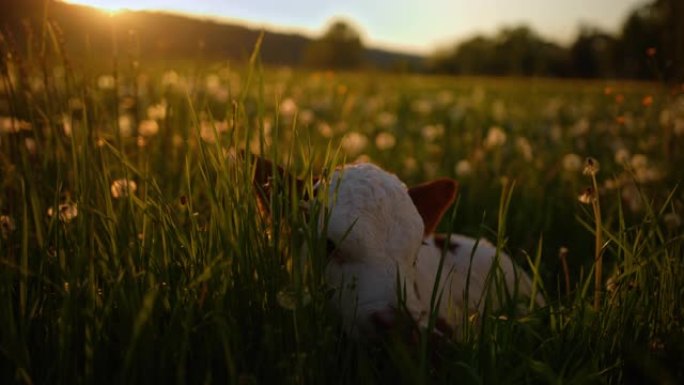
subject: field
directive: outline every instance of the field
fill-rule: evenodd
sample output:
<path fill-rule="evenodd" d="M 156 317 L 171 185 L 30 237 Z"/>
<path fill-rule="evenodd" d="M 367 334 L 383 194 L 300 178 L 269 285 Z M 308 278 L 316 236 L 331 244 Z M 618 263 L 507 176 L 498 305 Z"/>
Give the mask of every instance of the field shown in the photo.
<path fill-rule="evenodd" d="M 128 57 L 97 64 L 85 59 L 73 62 L 14 54 L 3 59 L 0 104 L 0 222 L 0 377 L 3 383 L 440 383 L 682 383 L 684 347 L 684 265 L 682 231 L 684 160 L 684 88 L 652 83 L 534 79 L 435 77 L 401 74 L 309 72 L 262 67 L 256 55 L 248 66 L 225 63 L 140 63 Z M 260 219 L 251 186 L 249 161 L 239 156 L 241 149 L 273 159 L 303 179 L 346 162 L 371 161 L 394 173 L 409 185 L 441 176 L 455 177 L 460 183 L 459 200 L 440 228 L 496 241 L 536 277 L 548 304 L 523 316 L 487 311 L 463 341 L 435 340 L 422 331 L 413 342 L 399 337 L 361 343 L 346 338 L 328 304 L 329 293 L 321 276 L 323 257 L 314 253 L 307 259 L 297 253 L 302 244 L 318 245 L 318 235 L 308 230 L 295 202 L 278 197 L 272 222 Z M 584 172 L 587 156 L 598 162 L 598 172 Z M 601 283 L 595 287 L 595 267 L 602 261 Z"/>

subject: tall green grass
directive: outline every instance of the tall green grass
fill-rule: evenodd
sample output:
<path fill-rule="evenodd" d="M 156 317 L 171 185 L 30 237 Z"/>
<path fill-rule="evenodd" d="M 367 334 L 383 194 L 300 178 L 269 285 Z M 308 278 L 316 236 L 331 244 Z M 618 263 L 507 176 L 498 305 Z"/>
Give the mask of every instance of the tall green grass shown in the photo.
<path fill-rule="evenodd" d="M 198 62 L 172 72 L 128 58 L 103 69 L 68 59 L 48 23 L 40 55 L 25 54 L 3 38 L 0 151 L 2 236 L 0 242 L 0 376 L 4 383 L 451 383 L 681 383 L 684 377 L 680 364 L 684 351 L 684 264 L 680 223 L 682 139 L 660 124 L 659 108 L 676 115 L 679 96 L 650 84 L 607 83 L 508 79 L 462 79 L 372 74 L 295 73 L 286 69 L 263 69 L 256 53 L 247 67 Z M 253 170 L 250 158 L 238 156 L 244 148 L 274 160 L 311 185 L 313 175 L 364 155 L 412 184 L 439 175 L 456 176 L 462 182 L 458 209 L 448 214 L 443 228 L 490 238 L 531 270 L 548 304 L 522 315 L 512 308 L 465 318 L 463 340 L 435 339 L 430 334 L 401 330 L 383 340 L 355 341 L 346 337 L 329 303 L 332 294 L 323 281 L 324 245 L 315 222 L 300 213 L 297 199 L 278 193 L 270 203 L 271 219 L 260 217 L 251 182 Z M 596 225 L 594 212 L 577 201 L 577 194 L 591 182 L 563 162 L 568 152 L 595 156 L 603 165 L 597 181 L 620 180 L 618 188 L 600 187 L 602 220 Z M 661 177 L 643 181 L 639 168 L 614 161 L 616 143 L 645 156 Z M 166 102 L 156 134 L 145 134 L 138 123 L 147 118 L 147 107 Z M 599 231 L 606 272 L 601 287 L 594 287 L 594 241 Z M 559 246 L 568 247 L 568 294 L 558 256 Z M 343 139 L 350 131 L 364 135 L 368 143 L 359 150 Z M 487 145 L 491 125 L 508 134 L 503 143 Z M 456 174 L 459 160 L 468 160 L 472 172 Z M 444 127 L 436 140 L 430 139 L 429 124 Z M 395 145 L 382 144 L 381 133 L 391 134 Z M 657 100 L 652 106 L 641 104 L 646 93 Z M 520 137 L 534 148 L 527 158 Z M 601 293 L 599 306 L 594 306 L 595 288 Z M 116 180 L 134 181 L 125 190 Z"/>

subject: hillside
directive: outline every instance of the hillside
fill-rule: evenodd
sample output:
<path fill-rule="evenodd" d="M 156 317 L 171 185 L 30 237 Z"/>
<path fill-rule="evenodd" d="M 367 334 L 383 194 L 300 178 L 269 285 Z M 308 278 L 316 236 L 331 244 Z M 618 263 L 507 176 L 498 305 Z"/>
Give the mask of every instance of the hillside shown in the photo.
<path fill-rule="evenodd" d="M 261 32 L 244 26 L 165 13 L 139 11 L 126 11 L 113 16 L 93 8 L 51 1 L 48 8 L 48 18 L 56 23 L 61 31 L 61 37 L 69 55 L 78 57 L 88 53 L 93 56 L 111 55 L 116 46 L 120 55 L 134 55 L 142 59 L 184 59 L 198 57 L 215 60 L 244 60 L 248 58 Z M 30 0 L 19 2 L 12 0 L 0 0 L 0 21 L 4 30 L 19 47 L 25 47 L 28 34 L 39 35 L 43 17 L 43 2 L 39 0 Z M 264 31 L 264 38 L 261 50 L 261 58 L 265 64 L 301 66 L 304 54 L 312 39 L 302 35 Z M 368 67 L 381 69 L 406 68 L 419 71 L 423 65 L 423 58 L 415 55 L 392 52 L 368 47 L 364 55 Z M 31 20 L 30 29 L 26 28 L 25 20 Z"/>

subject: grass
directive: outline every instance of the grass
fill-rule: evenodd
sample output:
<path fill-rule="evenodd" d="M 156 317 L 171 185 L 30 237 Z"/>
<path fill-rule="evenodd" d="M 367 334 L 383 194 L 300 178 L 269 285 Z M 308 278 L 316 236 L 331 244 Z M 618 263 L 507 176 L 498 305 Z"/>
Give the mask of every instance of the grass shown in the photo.
<path fill-rule="evenodd" d="M 676 127 L 684 117 L 681 91 L 652 84 L 615 81 L 576 82 L 541 79 L 452 78 L 358 73 L 312 73 L 262 67 L 256 54 L 248 67 L 195 62 L 178 69 L 126 60 L 112 68 L 68 63 L 56 42 L 46 42 L 46 59 L 20 54 L 3 39 L 0 148 L 2 237 L 0 244 L 0 377 L 8 383 L 389 383 L 680 383 L 684 378 L 679 359 L 684 353 L 684 265 L 680 217 L 684 200 L 681 190 L 684 138 Z M 423 332 L 416 343 L 401 337 L 357 343 L 345 337 L 329 304 L 330 293 L 322 278 L 322 239 L 297 209 L 297 201 L 279 197 L 272 202 L 272 222 L 258 216 L 248 160 L 234 156 L 242 147 L 264 154 L 305 179 L 345 161 L 372 160 L 411 184 L 439 176 L 453 176 L 461 182 L 458 209 L 447 214 L 442 228 L 493 239 L 522 265 L 530 265 L 548 304 L 521 317 L 505 311 L 479 314 L 477 329 L 465 324 L 463 341 L 433 340 Z M 594 222 L 596 210 L 576 200 L 588 181 L 581 174 L 581 158 L 593 155 L 601 165 L 595 186 L 601 196 L 600 221 Z M 598 288 L 593 279 L 596 253 L 602 253 L 606 274 Z M 566 247 L 567 275 L 557 254 Z M 299 254 L 302 244 L 312 252 Z"/>

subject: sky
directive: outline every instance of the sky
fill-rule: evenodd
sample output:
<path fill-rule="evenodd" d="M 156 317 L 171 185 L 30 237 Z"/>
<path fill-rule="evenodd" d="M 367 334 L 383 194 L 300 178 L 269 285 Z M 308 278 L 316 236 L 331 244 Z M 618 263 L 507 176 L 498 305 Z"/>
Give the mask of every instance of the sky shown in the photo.
<path fill-rule="evenodd" d="M 334 17 L 341 17 L 351 22 L 359 30 L 366 45 L 420 54 L 428 54 L 441 47 L 445 47 L 479 33 L 493 34 L 502 26 L 526 24 L 545 37 L 562 44 L 570 43 L 576 36 L 579 26 L 585 24 L 599 27 L 609 32 L 617 32 L 630 11 L 646 0 L 374 0 L 172 0 L 65 0 L 68 2 L 93 6 L 112 11 L 124 9 L 137 10 L 160 10 L 243 23 L 249 26 L 279 31 L 297 32 L 313 36 L 320 35 Z"/>

